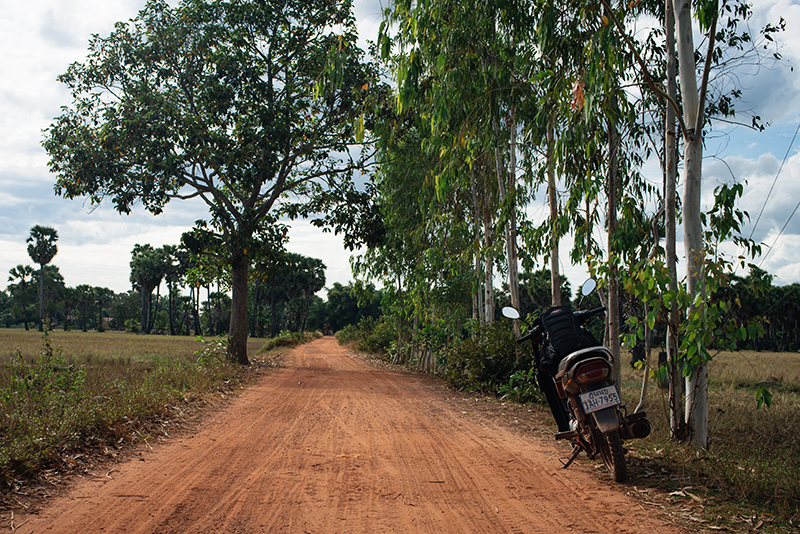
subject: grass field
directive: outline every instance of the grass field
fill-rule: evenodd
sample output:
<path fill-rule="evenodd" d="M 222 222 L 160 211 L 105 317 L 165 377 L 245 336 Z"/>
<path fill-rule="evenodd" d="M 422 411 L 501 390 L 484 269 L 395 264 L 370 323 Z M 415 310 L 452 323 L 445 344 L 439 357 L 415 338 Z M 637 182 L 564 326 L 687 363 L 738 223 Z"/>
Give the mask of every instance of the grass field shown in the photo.
<path fill-rule="evenodd" d="M 120 360 L 132 363 L 145 363 L 159 357 L 168 357 L 182 359 L 191 359 L 200 346 L 193 336 L 165 336 L 134 334 L 125 332 L 109 331 L 100 333 L 92 332 L 54 330 L 49 333 L 52 346 L 61 348 L 65 356 L 80 362 L 91 362 L 95 359 L 105 360 L 109 359 Z M 8 329 L 0 328 L 0 362 L 8 361 L 18 349 L 27 357 L 38 356 L 42 349 L 42 334 L 36 330 Z M 265 343 L 266 339 L 248 338 L 248 354 L 255 354 Z"/>
<path fill-rule="evenodd" d="M 732 506 L 758 510 L 792 533 L 800 521 L 800 381 L 800 355 L 792 353 L 775 353 L 747 351 L 739 353 L 722 353 L 715 356 L 709 367 L 709 419 L 710 449 L 704 452 L 669 439 L 668 392 L 650 381 L 646 407 L 654 431 L 646 440 L 625 443 L 628 447 L 653 465 L 663 465 L 670 475 L 665 482 L 668 489 L 679 491 L 687 487 L 706 492 L 706 506 L 712 506 L 716 496 L 724 503 L 719 512 L 720 516 L 736 517 L 736 513 L 724 508 Z M 623 357 L 623 395 L 630 408 L 638 402 L 643 371 L 631 369 Z M 772 406 L 757 408 L 756 389 L 761 385 L 767 386 L 772 394 Z"/>
<path fill-rule="evenodd" d="M 227 363 L 223 346 L 208 342 L 202 343 L 191 337 L 150 336 L 116 332 L 51 331 L 46 334 L 18 329 L 0 329 L 0 482 L 24 481 L 48 469 L 73 466 L 84 452 L 113 447 L 135 440 L 145 440 L 169 419 L 201 402 L 224 395 L 237 387 L 248 376 L 241 366 Z M 255 355 L 265 344 L 265 339 L 249 339 L 248 354 Z"/>

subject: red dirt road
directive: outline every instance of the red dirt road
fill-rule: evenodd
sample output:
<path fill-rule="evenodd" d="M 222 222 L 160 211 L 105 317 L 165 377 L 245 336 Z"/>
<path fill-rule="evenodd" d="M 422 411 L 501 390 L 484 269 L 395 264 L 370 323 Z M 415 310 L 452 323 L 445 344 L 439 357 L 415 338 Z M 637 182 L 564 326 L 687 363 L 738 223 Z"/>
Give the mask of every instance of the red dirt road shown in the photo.
<path fill-rule="evenodd" d="M 193 434 L 175 438 L 120 465 L 106 477 L 81 481 L 64 496 L 54 499 L 40 515 L 17 519 L 18 533 L 427 533 L 676 533 L 680 530 L 654 516 L 623 493 L 626 487 L 597 479 L 582 465 L 561 471 L 557 457 L 564 454 L 553 442 L 514 432 L 485 417 L 456 410 L 430 377 L 380 369 L 350 354 L 329 337 L 298 348 L 287 359 L 287 367 L 260 379 L 224 408 L 213 414 Z"/>

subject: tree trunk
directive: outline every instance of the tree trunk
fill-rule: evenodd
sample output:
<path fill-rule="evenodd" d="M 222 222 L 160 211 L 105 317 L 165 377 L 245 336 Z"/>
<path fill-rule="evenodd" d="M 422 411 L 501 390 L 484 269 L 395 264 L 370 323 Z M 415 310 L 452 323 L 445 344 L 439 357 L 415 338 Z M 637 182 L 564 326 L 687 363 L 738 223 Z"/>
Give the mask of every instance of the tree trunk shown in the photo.
<path fill-rule="evenodd" d="M 232 294 L 229 345 L 229 353 L 231 360 L 247 366 L 249 362 L 247 354 L 247 298 L 248 264 L 247 258 L 237 252 L 233 254 L 231 262 L 232 274 Z"/>
<path fill-rule="evenodd" d="M 475 240 L 475 259 L 473 307 L 473 319 L 477 319 L 481 324 L 485 323 L 485 307 L 483 306 L 482 291 L 483 284 L 481 281 L 483 277 L 483 271 L 481 262 L 480 245 L 481 238 L 480 234 L 481 220 L 481 206 L 477 191 L 477 179 L 474 170 L 471 171 L 471 190 L 473 203 Z"/>
<path fill-rule="evenodd" d="M 44 331 L 44 310 L 43 305 L 44 283 L 44 264 L 40 264 L 39 302 L 39 331 Z"/>
<path fill-rule="evenodd" d="M 484 311 L 486 323 L 494 322 L 494 299 L 493 276 L 493 266 L 494 262 L 493 255 L 493 221 L 491 208 L 491 189 L 488 185 L 488 179 L 484 178 L 483 209 L 484 250 Z"/>
<path fill-rule="evenodd" d="M 516 122 L 513 108 L 510 113 L 510 142 L 509 153 L 508 194 L 511 198 L 511 204 L 509 215 L 509 220 L 507 224 L 507 254 L 509 283 L 512 306 L 517 310 L 521 310 L 521 305 L 519 293 L 518 259 L 517 254 L 516 184 Z M 520 320 L 514 320 L 514 329 L 517 337 L 521 336 Z"/>
<path fill-rule="evenodd" d="M 206 286 L 207 294 L 207 300 L 206 304 L 208 317 L 207 331 L 209 336 L 215 336 L 215 331 L 213 319 L 213 306 L 211 298 L 210 283 Z"/>
<path fill-rule="evenodd" d="M 615 383 L 621 384 L 620 337 L 620 320 L 619 287 L 616 245 L 615 241 L 617 229 L 617 190 L 618 180 L 617 147 L 618 140 L 616 128 L 611 119 L 607 120 L 609 151 L 608 176 L 608 255 L 609 269 L 607 319 L 608 325 L 608 347 L 614 357 L 612 366 Z"/>
<path fill-rule="evenodd" d="M 176 291 L 174 282 L 168 283 L 169 297 L 169 319 L 170 335 L 175 336 L 176 334 L 175 321 L 176 295 Z"/>
<path fill-rule="evenodd" d="M 160 298 L 160 280 L 159 282 L 156 291 L 155 305 L 151 307 L 153 311 L 150 317 L 149 322 L 150 330 L 151 330 L 154 325 L 158 310 L 159 306 Z"/>
<path fill-rule="evenodd" d="M 556 225 L 558 217 L 558 202 L 556 188 L 554 153 L 554 124 L 555 116 L 551 114 L 547 129 L 547 150 L 546 158 L 548 185 L 548 198 L 550 210 L 550 246 L 551 294 L 552 306 L 561 306 L 561 284 L 559 270 L 559 240 L 558 231 Z"/>
<path fill-rule="evenodd" d="M 667 103 L 665 107 L 665 143 L 664 152 L 665 156 L 664 171 L 665 175 L 664 194 L 665 200 L 666 258 L 670 279 L 668 286 L 670 292 L 677 295 L 678 283 L 676 241 L 676 232 L 677 218 L 676 209 L 677 147 L 675 110 Z M 673 300 L 670 306 L 668 318 L 666 346 L 667 356 L 667 367 L 669 375 L 669 400 L 670 432 L 673 439 L 683 440 L 685 436 L 685 425 L 682 399 L 684 390 L 681 372 L 677 365 L 679 344 L 678 333 L 680 317 L 677 301 Z M 667 92 L 672 101 L 677 101 L 677 89 L 676 85 L 677 73 L 674 30 L 675 26 L 673 0 L 665 0 L 665 20 L 667 64 Z"/>
<path fill-rule="evenodd" d="M 146 334 L 149 333 L 148 322 L 149 317 L 148 294 L 145 286 L 142 281 L 140 292 L 141 290 L 141 326 L 142 332 Z"/>
<path fill-rule="evenodd" d="M 515 309 L 520 310 L 518 271 L 516 249 L 516 202 L 514 198 L 516 163 L 515 153 L 516 145 L 515 125 L 512 119 L 511 132 L 510 155 L 510 170 L 507 183 L 504 174 L 505 166 L 499 144 L 495 142 L 495 166 L 501 207 L 506 207 L 510 195 L 512 204 L 509 208 L 509 218 L 505 226 L 506 250 L 507 257 L 509 290 L 512 305 Z M 516 337 L 521 337 L 520 320 L 513 320 Z M 496 139 L 500 139 L 499 125 L 496 118 L 493 120 Z"/>
<path fill-rule="evenodd" d="M 701 211 L 702 136 L 702 121 L 698 120 L 702 112 L 695 71 L 691 2 L 687 0 L 675 0 L 676 38 L 684 122 L 689 129 L 684 135 L 684 187 L 683 210 L 684 239 L 687 268 L 687 287 L 691 303 L 689 313 L 695 312 L 695 306 L 703 306 L 704 252 L 703 245 Z M 686 380 L 685 417 L 696 446 L 704 448 L 708 446 L 708 397 L 707 366 L 702 363 Z"/>

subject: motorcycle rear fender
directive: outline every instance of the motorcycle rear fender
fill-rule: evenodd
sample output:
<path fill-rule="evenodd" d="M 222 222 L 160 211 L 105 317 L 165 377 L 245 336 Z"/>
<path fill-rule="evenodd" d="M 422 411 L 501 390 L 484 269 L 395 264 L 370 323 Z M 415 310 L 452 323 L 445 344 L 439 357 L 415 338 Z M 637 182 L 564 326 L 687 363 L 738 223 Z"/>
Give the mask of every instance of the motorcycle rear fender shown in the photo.
<path fill-rule="evenodd" d="M 617 415 L 617 407 L 609 407 L 592 413 L 591 415 L 594 419 L 599 430 L 605 433 L 611 431 L 620 429 L 619 419 Z"/>
<path fill-rule="evenodd" d="M 576 364 L 582 361 L 598 357 L 603 359 L 611 364 L 614 360 L 613 356 L 609 350 L 603 346 L 598 346 L 594 347 L 590 347 L 579 350 L 572 353 L 565 358 L 561 360 L 558 367 L 558 371 L 555 378 L 560 379 L 574 371 Z"/>

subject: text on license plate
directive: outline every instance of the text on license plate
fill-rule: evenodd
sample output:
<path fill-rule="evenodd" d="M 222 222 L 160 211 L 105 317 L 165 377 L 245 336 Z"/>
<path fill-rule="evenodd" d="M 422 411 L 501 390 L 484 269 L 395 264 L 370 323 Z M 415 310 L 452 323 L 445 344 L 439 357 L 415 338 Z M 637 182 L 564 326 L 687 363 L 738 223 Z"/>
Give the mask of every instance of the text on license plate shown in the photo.
<path fill-rule="evenodd" d="M 617 389 L 615 385 L 611 385 L 600 389 L 589 391 L 580 395 L 581 402 L 585 413 L 591 413 L 602 409 L 620 404 L 621 402 Z"/>

